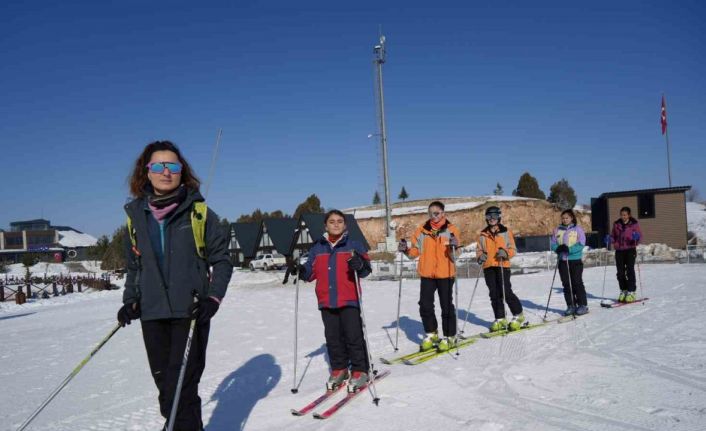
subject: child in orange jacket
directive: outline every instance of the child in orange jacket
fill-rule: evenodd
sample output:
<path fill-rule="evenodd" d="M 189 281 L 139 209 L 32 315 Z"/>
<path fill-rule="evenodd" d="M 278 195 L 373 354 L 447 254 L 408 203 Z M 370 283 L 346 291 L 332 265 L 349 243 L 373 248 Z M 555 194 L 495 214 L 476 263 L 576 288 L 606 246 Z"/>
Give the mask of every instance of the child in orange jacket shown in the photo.
<path fill-rule="evenodd" d="M 430 219 L 416 229 L 409 248 L 405 240 L 401 240 L 397 249 L 412 258 L 420 257 L 417 268 L 421 281 L 419 307 L 420 314 L 426 335 L 420 346 L 421 351 L 431 350 L 436 344 L 440 351 L 449 350 L 455 343 L 456 328 L 455 309 L 453 303 L 453 288 L 456 274 L 453 251 L 458 245 L 459 232 L 457 228 L 446 219 L 443 202 L 435 201 L 430 204 L 428 208 Z M 439 340 L 438 333 L 438 324 L 435 313 L 434 304 L 434 292 L 438 293 L 441 308 L 443 339 Z"/>
<path fill-rule="evenodd" d="M 495 320 L 490 327 L 491 332 L 503 330 L 517 330 L 521 328 L 525 320 L 522 306 L 518 298 L 512 290 L 510 280 L 510 260 L 516 253 L 514 237 L 511 231 L 501 223 L 501 209 L 495 206 L 490 206 L 485 213 L 487 227 L 481 231 L 478 242 L 477 255 L 479 265 L 483 265 L 485 281 L 488 287 Z M 508 304 L 513 316 L 509 323 L 506 319 L 504 301 Z"/>

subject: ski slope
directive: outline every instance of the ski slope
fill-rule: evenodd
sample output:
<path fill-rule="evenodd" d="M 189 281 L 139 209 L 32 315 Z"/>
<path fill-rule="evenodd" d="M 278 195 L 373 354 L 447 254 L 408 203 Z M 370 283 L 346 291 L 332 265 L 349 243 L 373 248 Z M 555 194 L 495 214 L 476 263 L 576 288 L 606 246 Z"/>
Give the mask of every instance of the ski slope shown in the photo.
<path fill-rule="evenodd" d="M 591 313 L 571 323 L 555 324 L 495 339 L 481 340 L 460 351 L 460 356 L 447 355 L 418 366 L 390 365 L 392 374 L 379 384 L 380 406 L 375 408 L 366 392 L 328 421 L 291 416 L 288 409 L 303 406 L 321 393 L 328 373 L 321 319 L 315 304 L 313 285 L 301 284 L 298 377 L 302 378 L 298 395 L 292 395 L 293 284 L 283 288 L 278 279 L 283 274 L 235 272 L 229 294 L 213 322 L 206 370 L 200 387 L 206 430 L 405 430 L 432 429 L 493 431 L 508 430 L 702 430 L 706 428 L 706 334 L 703 323 L 703 309 L 706 304 L 706 265 L 652 264 L 640 268 L 645 292 L 651 299 L 645 304 L 612 309 L 599 307 L 604 268 L 591 268 L 584 271 Z M 114 316 L 120 304 L 121 291 L 69 295 L 44 301 L 47 306 L 0 304 L 0 430 L 14 430 L 71 371 L 114 324 Z M 157 407 L 156 391 L 148 369 L 139 324 L 132 324 L 119 332 L 37 418 L 29 430 L 157 430 L 164 424 Z M 363 282 L 373 356 L 392 356 L 397 298 L 396 281 Z M 531 321 L 539 321 L 545 306 L 553 272 L 513 276 L 512 283 Z M 418 280 L 404 281 L 399 351 L 412 351 L 422 332 L 418 311 Z M 470 313 L 466 310 L 474 279 L 461 281 L 460 319 L 467 319 L 466 333 L 482 332 L 492 319 L 487 290 L 481 279 Z M 550 305 L 550 316 L 564 309 L 562 294 L 555 288 Z M 606 296 L 615 297 L 617 290 L 613 268 L 607 270 Z"/>

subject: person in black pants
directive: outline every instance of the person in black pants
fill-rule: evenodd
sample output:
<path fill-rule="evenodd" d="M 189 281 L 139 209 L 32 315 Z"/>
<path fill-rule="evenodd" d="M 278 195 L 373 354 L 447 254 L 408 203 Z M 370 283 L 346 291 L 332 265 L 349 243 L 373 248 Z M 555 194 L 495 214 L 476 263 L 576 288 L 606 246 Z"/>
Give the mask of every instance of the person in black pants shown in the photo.
<path fill-rule="evenodd" d="M 570 208 L 561 212 L 561 224 L 553 232 L 550 242 L 551 248 L 557 255 L 559 272 L 563 287 L 564 296 L 567 308 L 563 315 L 582 315 L 588 313 L 587 297 L 582 277 L 583 269 L 582 256 L 586 241 L 585 231 L 578 224 L 575 213 Z"/>
<path fill-rule="evenodd" d="M 215 315 L 226 292 L 233 271 L 227 251 L 228 235 L 220 226 L 220 218 L 203 204 L 204 199 L 199 192 L 200 183 L 177 147 L 169 141 L 158 141 L 148 144 L 136 161 L 130 183 L 130 191 L 136 198 L 125 206 L 129 221 L 126 238 L 128 270 L 123 297 L 123 304 L 116 317 L 123 327 L 135 319 L 141 319 L 143 338 L 151 372 L 159 393 L 158 399 L 162 416 L 168 420 L 171 412 L 192 318 L 195 319 L 195 328 L 173 427 L 173 431 L 198 431 L 203 429 L 198 383 L 204 370 L 211 318 Z M 203 240 L 197 240 L 197 231 L 203 232 Z"/>
<path fill-rule="evenodd" d="M 305 265 L 290 264 L 289 273 L 309 282 L 316 280 L 315 292 L 324 327 L 324 332 L 331 369 L 331 373 L 326 384 L 328 390 L 333 390 L 347 382 L 349 391 L 354 392 L 369 381 L 369 361 L 362 327 L 361 304 L 356 284 L 356 275 L 361 278 L 368 276 L 372 271 L 367 251 L 362 244 L 348 236 L 344 213 L 335 209 L 327 212 L 324 218 L 325 234 L 312 247 L 309 252 L 309 257 Z"/>
<path fill-rule="evenodd" d="M 630 303 L 636 301 L 636 280 L 634 267 L 637 254 L 636 249 L 642 238 L 642 233 L 640 227 L 639 222 L 631 216 L 631 209 L 628 207 L 622 207 L 620 213 L 620 218 L 614 222 L 611 237 L 612 243 L 615 250 L 615 258 L 617 270 L 616 274 L 621 292 L 617 301 Z"/>

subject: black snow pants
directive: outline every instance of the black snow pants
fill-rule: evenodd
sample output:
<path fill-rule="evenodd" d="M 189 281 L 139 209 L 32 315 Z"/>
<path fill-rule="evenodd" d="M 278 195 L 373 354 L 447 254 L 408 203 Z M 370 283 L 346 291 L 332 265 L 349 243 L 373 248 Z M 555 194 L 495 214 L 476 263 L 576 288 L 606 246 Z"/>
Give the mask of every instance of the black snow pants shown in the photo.
<path fill-rule="evenodd" d="M 505 318 L 505 308 L 503 302 L 503 294 L 512 314 L 515 315 L 522 313 L 523 309 L 519 299 L 512 290 L 510 279 L 511 272 L 509 268 L 502 268 L 502 273 L 500 267 L 490 267 L 484 269 L 484 275 L 486 283 L 489 289 L 489 294 L 494 314 L 495 319 L 500 319 Z M 503 293 L 503 279 L 505 288 Z"/>
<path fill-rule="evenodd" d="M 182 362 L 190 325 L 190 319 L 159 319 L 161 320 L 142 321 L 142 332 L 152 375 L 159 392 L 158 396 L 161 414 L 165 419 L 169 418 Z M 201 400 L 198 394 L 198 385 L 205 367 L 206 351 L 210 327 L 210 322 L 195 327 L 180 397 L 173 431 L 201 431 L 203 427 L 201 413 Z"/>
<path fill-rule="evenodd" d="M 321 308 L 322 319 L 324 326 L 327 350 L 332 370 L 351 368 L 351 371 L 358 371 L 369 372 L 368 357 L 362 327 L 362 322 L 359 308 L 350 306 L 339 308 Z"/>
<path fill-rule="evenodd" d="M 636 292 L 636 278 L 635 273 L 636 249 L 628 249 L 626 250 L 615 250 L 615 258 L 617 270 L 617 277 L 619 285 L 621 291 L 626 290 L 630 292 Z"/>
<path fill-rule="evenodd" d="M 587 299 L 585 287 L 582 278 L 583 268 L 583 264 L 581 260 L 559 260 L 559 272 L 563 288 L 564 296 L 567 306 L 587 306 Z"/>
<path fill-rule="evenodd" d="M 453 302 L 453 289 L 455 278 L 445 278 L 441 279 L 429 278 L 421 278 L 421 282 L 419 306 L 419 310 L 425 333 L 437 332 L 438 328 L 438 324 L 435 313 L 434 300 L 434 293 L 438 293 L 441 310 L 442 326 L 443 335 L 447 337 L 452 337 L 456 335 L 456 323 L 455 308 Z"/>

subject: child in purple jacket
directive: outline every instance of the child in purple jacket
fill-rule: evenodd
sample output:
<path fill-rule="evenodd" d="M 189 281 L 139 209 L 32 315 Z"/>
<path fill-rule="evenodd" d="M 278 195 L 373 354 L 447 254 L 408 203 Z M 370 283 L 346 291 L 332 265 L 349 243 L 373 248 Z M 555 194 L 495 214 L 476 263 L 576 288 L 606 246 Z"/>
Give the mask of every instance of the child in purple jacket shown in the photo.
<path fill-rule="evenodd" d="M 636 301 L 636 280 L 634 267 L 637 253 L 636 248 L 642 237 L 642 235 L 638 221 L 631 216 L 631 210 L 628 206 L 620 209 L 620 218 L 614 222 L 611 234 L 611 241 L 615 251 L 615 258 L 617 269 L 617 278 L 621 292 L 618 301 L 630 303 Z"/>

